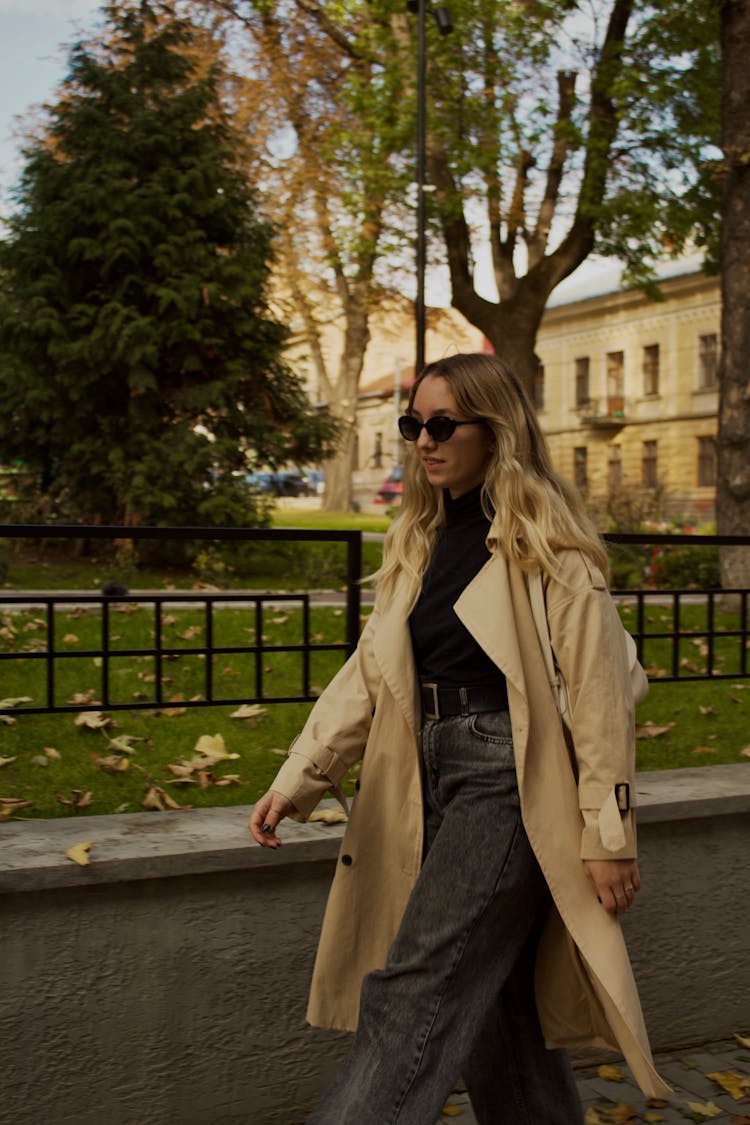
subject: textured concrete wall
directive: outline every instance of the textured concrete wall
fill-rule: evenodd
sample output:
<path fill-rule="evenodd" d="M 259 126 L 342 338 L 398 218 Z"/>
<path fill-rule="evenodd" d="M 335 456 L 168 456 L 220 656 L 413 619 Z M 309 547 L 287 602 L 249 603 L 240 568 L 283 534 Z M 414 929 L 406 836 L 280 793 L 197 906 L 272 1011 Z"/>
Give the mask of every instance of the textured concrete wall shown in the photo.
<path fill-rule="evenodd" d="M 304 1023 L 305 998 L 316 940 L 341 830 L 317 825 L 288 826 L 285 847 L 273 855 L 247 844 L 246 808 L 0 825 L 0 1054 L 2 1077 L 0 1120 L 19 1125 L 243 1125 L 291 1125 L 300 1121 L 327 1083 L 347 1045 L 347 1036 L 310 1030 Z M 726 1038 L 749 1025 L 750 961 L 746 955 L 747 913 L 746 861 L 750 850 L 750 765 L 639 776 L 640 836 L 644 889 L 625 925 L 655 1048 Z M 63 855 L 72 843 L 95 838 L 91 867 L 79 868 Z"/>

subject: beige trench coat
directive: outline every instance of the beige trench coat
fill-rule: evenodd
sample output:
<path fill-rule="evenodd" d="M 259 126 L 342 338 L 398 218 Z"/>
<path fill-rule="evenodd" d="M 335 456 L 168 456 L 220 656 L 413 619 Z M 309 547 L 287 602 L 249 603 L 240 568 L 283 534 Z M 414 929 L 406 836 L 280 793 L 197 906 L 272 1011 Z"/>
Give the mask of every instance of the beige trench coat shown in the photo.
<path fill-rule="evenodd" d="M 570 690 L 575 749 L 572 761 L 545 672 L 522 570 L 495 552 L 453 607 L 463 623 L 506 677 L 522 813 L 525 829 L 554 899 L 539 948 L 536 975 L 537 1004 L 547 1046 L 608 1046 L 622 1052 L 640 1086 L 648 1095 L 661 1096 L 669 1091 L 654 1069 L 636 987 L 618 920 L 599 905 L 580 858 L 632 858 L 636 854 L 631 811 L 622 816 L 615 808 L 614 785 L 634 778 L 634 711 L 622 628 L 601 574 L 576 550 L 560 552 L 561 575 L 545 582 L 549 626 L 554 650 Z M 404 592 L 385 602 L 381 597 L 364 628 L 358 648 L 317 702 L 272 787 L 293 802 L 303 820 L 329 788 L 338 785 L 352 764 L 362 757 L 359 791 L 354 799 L 325 916 L 312 983 L 307 1019 L 312 1025 L 352 1030 L 356 1027 L 361 981 L 367 971 L 382 967 L 421 866 L 423 817 L 418 744 L 420 712 Z"/>

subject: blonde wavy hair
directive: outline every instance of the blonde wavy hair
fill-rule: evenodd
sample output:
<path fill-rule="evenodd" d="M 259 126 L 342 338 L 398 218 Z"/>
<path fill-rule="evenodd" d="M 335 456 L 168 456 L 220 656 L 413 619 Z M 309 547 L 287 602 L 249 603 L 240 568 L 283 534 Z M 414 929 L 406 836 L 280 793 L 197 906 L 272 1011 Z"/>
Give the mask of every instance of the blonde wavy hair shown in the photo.
<path fill-rule="evenodd" d="M 446 381 L 463 417 L 483 419 L 495 438 L 482 489 L 482 505 L 497 534 L 496 549 L 527 571 L 537 565 L 552 575 L 558 569 L 554 552 L 562 548 L 579 548 L 608 576 L 607 553 L 575 487 L 554 470 L 549 450 L 533 408 L 521 382 L 505 361 L 493 355 L 473 353 L 453 355 L 426 366 L 412 387 L 408 407 L 410 413 L 418 389 L 424 379 L 437 375 Z M 385 537 L 383 565 L 372 577 L 380 593 L 388 596 L 403 577 L 410 583 L 410 605 L 416 603 L 438 530 L 445 520 L 443 493 L 428 482 L 414 442 L 408 450 L 405 464 L 402 510 Z"/>

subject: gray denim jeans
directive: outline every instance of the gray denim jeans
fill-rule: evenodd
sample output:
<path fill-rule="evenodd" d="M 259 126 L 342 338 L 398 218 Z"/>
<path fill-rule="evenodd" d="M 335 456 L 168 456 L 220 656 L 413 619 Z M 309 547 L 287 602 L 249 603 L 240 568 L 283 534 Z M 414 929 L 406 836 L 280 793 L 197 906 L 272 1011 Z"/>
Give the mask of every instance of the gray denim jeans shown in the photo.
<path fill-rule="evenodd" d="M 425 806 L 425 860 L 383 970 L 371 972 L 363 980 L 358 1027 L 348 1059 L 306 1125 L 434 1125 L 459 1075 L 464 1077 L 479 1125 L 581 1125 L 583 1114 L 566 1052 L 545 1049 L 535 1006 L 533 976 L 537 932 L 549 895 L 521 821 L 509 714 L 503 711 L 426 721 L 422 733 L 423 782 Z"/>

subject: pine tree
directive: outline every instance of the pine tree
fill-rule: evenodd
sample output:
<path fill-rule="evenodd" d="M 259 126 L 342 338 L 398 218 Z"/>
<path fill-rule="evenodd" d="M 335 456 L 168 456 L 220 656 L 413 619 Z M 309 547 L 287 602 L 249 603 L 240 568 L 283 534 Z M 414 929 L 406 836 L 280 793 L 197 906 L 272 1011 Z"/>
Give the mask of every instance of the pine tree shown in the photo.
<path fill-rule="evenodd" d="M 18 459 L 36 472 L 47 510 L 86 521 L 170 524 L 251 522 L 252 508 L 240 477 L 249 463 L 273 465 L 318 458 L 330 442 L 330 422 L 312 409 L 281 355 L 286 331 L 269 313 L 265 291 L 272 254 L 272 229 L 259 213 L 256 192 L 247 184 L 242 140 L 223 98 L 225 79 L 217 49 L 205 32 L 155 2 L 108 4 L 102 39 L 76 42 L 71 50 L 67 75 L 42 136 L 29 145 L 8 237 L 0 252 L 0 462 Z"/>

